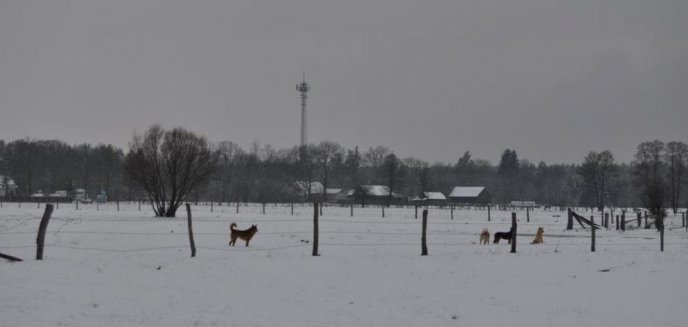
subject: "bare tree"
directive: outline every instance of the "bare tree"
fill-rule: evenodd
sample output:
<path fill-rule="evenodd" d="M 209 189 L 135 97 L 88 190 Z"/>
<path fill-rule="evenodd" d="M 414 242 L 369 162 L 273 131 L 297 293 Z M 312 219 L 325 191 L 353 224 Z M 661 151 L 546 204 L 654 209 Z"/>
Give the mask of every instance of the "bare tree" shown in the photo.
<path fill-rule="evenodd" d="M 668 177 L 670 185 L 670 204 L 673 212 L 677 214 L 681 193 L 682 179 L 685 168 L 685 162 L 688 157 L 688 145 L 685 143 L 677 141 L 673 141 L 668 143 L 667 142 L 666 160 L 668 167 Z"/>
<path fill-rule="evenodd" d="M 363 156 L 364 162 L 367 166 L 371 167 L 374 169 L 380 168 L 383 164 L 385 159 L 390 153 L 390 149 L 384 146 L 378 146 L 374 148 L 369 148 L 369 150 L 365 152 Z"/>
<path fill-rule="evenodd" d="M 637 180 L 640 185 L 642 190 L 641 199 L 645 207 L 655 216 L 664 216 L 665 186 L 663 171 L 664 167 L 662 159 L 664 155 L 665 149 L 664 143 L 658 140 L 648 142 L 642 142 L 639 146 L 633 163 Z"/>
<path fill-rule="evenodd" d="M 152 125 L 143 136 L 135 135 L 124 163 L 124 169 L 129 178 L 146 192 L 157 217 L 174 217 L 179 206 L 183 204 L 191 192 L 206 185 L 216 168 L 218 159 L 218 152 L 212 150 L 204 137 L 200 137 L 189 131 L 180 127 L 167 131 L 158 125 Z"/>
<path fill-rule="evenodd" d="M 388 197 L 387 206 L 391 205 L 394 190 L 397 185 L 397 181 L 399 178 L 399 172 L 401 168 L 401 163 L 399 159 L 392 153 L 391 153 L 384 157 L 383 166 L 384 179 L 388 187 L 389 193 Z"/>
<path fill-rule="evenodd" d="M 329 141 L 324 141 L 316 146 L 313 153 L 315 161 L 319 168 L 323 187 L 322 192 L 322 201 L 327 201 L 326 191 L 329 185 L 330 177 L 330 172 L 335 164 L 335 159 L 343 155 L 343 148 L 337 143 Z"/>
<path fill-rule="evenodd" d="M 594 198 L 589 200 L 594 201 L 594 204 L 600 211 L 604 210 L 605 204 L 605 200 L 607 199 L 610 174 L 614 167 L 614 158 L 610 151 L 606 150 L 599 153 L 592 151 L 586 156 L 583 163 L 579 169 L 579 173 L 583 178 L 585 186 Z M 592 205 L 593 203 L 588 203 Z"/>

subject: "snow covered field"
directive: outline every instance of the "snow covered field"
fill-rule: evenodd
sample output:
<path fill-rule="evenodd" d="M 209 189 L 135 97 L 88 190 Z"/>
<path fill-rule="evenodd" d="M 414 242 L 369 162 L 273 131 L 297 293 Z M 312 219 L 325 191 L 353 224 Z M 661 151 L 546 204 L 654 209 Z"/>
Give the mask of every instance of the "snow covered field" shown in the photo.
<path fill-rule="evenodd" d="M 685 326 L 685 309 L 688 305 L 688 233 L 681 227 L 681 215 L 668 217 L 664 253 L 659 252 L 659 235 L 655 230 L 597 231 L 597 252 L 590 253 L 590 232 L 576 225 L 574 231 L 565 231 L 566 212 L 533 211 L 527 224 L 524 211 L 518 211 L 518 253 L 512 255 L 508 244 L 477 245 L 481 228 L 486 227 L 492 232 L 509 230 L 511 212 L 492 210 L 492 221 L 487 223 L 487 211 L 456 210 L 451 221 L 449 209 L 430 209 L 428 224 L 428 256 L 420 256 L 421 219 L 415 220 L 413 208 L 387 208 L 383 219 L 380 208 L 355 208 L 355 217 L 349 217 L 349 208 L 326 207 L 320 221 L 320 257 L 312 257 L 312 208 L 297 206 L 293 217 L 289 207 L 268 205 L 265 216 L 260 206 L 241 207 L 238 215 L 233 207 L 192 206 L 197 257 L 191 258 L 184 210 L 175 219 L 153 218 L 149 207 L 138 212 L 138 204 L 123 205 L 118 212 L 114 204 L 82 206 L 77 212 L 72 204 L 63 204 L 53 213 L 46 237 L 45 261 L 34 261 L 36 233 L 43 209 L 30 204 L 5 203 L 0 210 L 0 252 L 24 258 L 25 262 L 0 261 L 0 326 L 417 326 Z M 257 223 L 259 231 L 247 249 L 240 240 L 235 247 L 228 247 L 228 224 L 236 221 L 241 229 Z M 545 228 L 544 244 L 530 245 L 538 225 Z"/>

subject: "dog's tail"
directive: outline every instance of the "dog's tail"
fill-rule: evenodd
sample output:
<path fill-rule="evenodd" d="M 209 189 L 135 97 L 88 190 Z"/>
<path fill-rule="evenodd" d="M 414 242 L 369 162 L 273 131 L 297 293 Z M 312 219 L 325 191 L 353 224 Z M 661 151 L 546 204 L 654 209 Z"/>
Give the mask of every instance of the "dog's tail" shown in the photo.
<path fill-rule="evenodd" d="M 238 225 L 235 223 L 231 223 L 230 226 L 230 230 L 235 230 L 235 227 Z"/>

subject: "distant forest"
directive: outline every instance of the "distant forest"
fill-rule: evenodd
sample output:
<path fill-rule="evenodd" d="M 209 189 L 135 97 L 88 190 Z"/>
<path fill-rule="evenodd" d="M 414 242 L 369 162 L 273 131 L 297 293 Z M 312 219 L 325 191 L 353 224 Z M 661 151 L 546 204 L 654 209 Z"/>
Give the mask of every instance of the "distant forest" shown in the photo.
<path fill-rule="evenodd" d="M 194 192 L 190 200 L 225 202 L 280 202 L 303 201 L 295 191 L 294 182 L 311 180 L 320 182 L 327 188 L 353 188 L 359 185 L 394 185 L 394 191 L 409 196 L 416 196 L 425 191 L 438 191 L 447 194 L 456 186 L 486 186 L 492 194 L 494 203 L 505 204 L 513 200 L 532 201 L 545 205 L 561 206 L 616 207 L 649 207 L 648 193 L 661 193 L 659 199 L 666 208 L 688 207 L 688 198 L 683 191 L 686 187 L 685 168 L 688 163 L 688 147 L 685 143 L 653 141 L 640 144 L 634 161 L 630 163 L 617 163 L 610 151 L 591 152 L 578 163 L 549 165 L 543 162 L 535 163 L 519 157 L 515 150 L 505 149 L 495 166 L 488 160 L 473 158 L 470 152 L 458 153 L 456 163 L 431 163 L 418 158 L 397 158 L 392 150 L 384 146 L 361 150 L 357 147 L 348 149 L 336 143 L 327 141 L 308 146 L 306 161 L 301 148 L 278 149 L 255 142 L 249 149 L 243 149 L 235 143 L 225 141 L 213 145 L 213 150 L 219 152 L 219 165 L 208 186 Z M 15 196 L 27 196 L 40 190 L 46 194 L 59 190 L 71 191 L 82 187 L 92 199 L 103 190 L 111 200 L 132 200 L 145 199 L 143 193 L 131 186 L 123 170 L 123 164 L 126 153 L 113 145 L 69 144 L 56 140 L 20 139 L 8 142 L 0 139 L 0 175 L 9 176 L 16 184 Z"/>

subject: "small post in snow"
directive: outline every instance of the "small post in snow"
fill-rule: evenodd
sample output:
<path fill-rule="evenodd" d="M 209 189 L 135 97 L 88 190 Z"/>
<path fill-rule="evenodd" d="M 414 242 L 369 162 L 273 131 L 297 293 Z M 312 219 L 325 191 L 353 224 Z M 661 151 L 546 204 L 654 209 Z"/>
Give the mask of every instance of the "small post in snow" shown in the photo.
<path fill-rule="evenodd" d="M 516 212 L 512 212 L 512 215 L 511 240 L 511 252 L 509 253 L 516 253 L 517 230 Z"/>
<path fill-rule="evenodd" d="M 319 212 L 318 208 L 318 204 L 317 202 L 313 202 L 314 214 L 314 218 L 313 223 L 314 221 L 314 226 L 313 245 L 312 256 L 319 256 L 318 251 L 318 241 L 319 237 L 318 228 L 318 216 Z"/>
<path fill-rule="evenodd" d="M 591 220 L 591 252 L 595 252 L 595 232 L 596 228 L 594 225 L 594 215 L 591 215 L 590 222 Z"/>
<path fill-rule="evenodd" d="M 47 204 L 43 215 L 40 222 L 37 239 L 37 249 L 36 260 L 43 260 L 43 254 L 45 234 L 47 230 L 48 223 L 53 211 L 53 204 Z"/>
<path fill-rule="evenodd" d="M 195 257 L 196 251 L 195 242 L 194 242 L 192 226 L 192 216 L 191 212 L 190 205 L 189 203 L 186 203 L 186 207 L 188 224 L 188 231 L 190 243 L 191 251 L 191 257 Z"/>
<path fill-rule="evenodd" d="M 427 220 L 428 215 L 428 211 L 426 208 L 422 213 L 422 237 L 421 241 L 422 251 L 421 255 L 424 256 L 428 255 L 427 245 L 426 240 Z"/>

